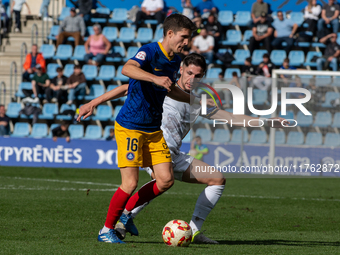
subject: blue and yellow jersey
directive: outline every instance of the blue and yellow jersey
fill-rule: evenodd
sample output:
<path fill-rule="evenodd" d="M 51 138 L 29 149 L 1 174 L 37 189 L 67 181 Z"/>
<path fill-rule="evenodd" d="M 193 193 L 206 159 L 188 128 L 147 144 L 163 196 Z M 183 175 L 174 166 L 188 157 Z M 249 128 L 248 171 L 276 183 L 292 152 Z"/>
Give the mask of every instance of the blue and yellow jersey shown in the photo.
<path fill-rule="evenodd" d="M 161 124 L 163 108 L 163 104 L 167 91 L 164 87 L 158 86 L 149 82 L 132 79 L 130 78 L 127 98 L 116 119 L 119 125 L 127 129 L 138 130 L 146 132 L 153 132 L 161 130 Z M 142 46 L 133 58 L 130 58 L 139 63 L 143 70 L 158 76 L 168 76 L 174 83 L 182 60 L 176 55 L 170 58 L 161 43 L 156 42 Z"/>

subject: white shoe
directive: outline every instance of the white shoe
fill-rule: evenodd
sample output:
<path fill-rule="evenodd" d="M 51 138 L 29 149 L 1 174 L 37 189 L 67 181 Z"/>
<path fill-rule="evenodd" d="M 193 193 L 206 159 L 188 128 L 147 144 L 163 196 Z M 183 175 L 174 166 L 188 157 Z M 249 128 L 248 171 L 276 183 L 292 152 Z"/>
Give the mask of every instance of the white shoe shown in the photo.
<path fill-rule="evenodd" d="M 39 103 L 39 99 L 40 98 L 36 97 L 32 100 L 32 103 Z M 46 99 L 46 101 L 47 101 L 47 100 Z"/>
<path fill-rule="evenodd" d="M 43 105 L 44 104 L 48 103 L 47 99 L 44 99 L 43 101 Z"/>
<path fill-rule="evenodd" d="M 70 105 L 74 102 L 72 100 L 68 100 L 66 103 L 68 105 Z"/>
<path fill-rule="evenodd" d="M 21 31 L 17 28 L 15 28 L 15 32 L 19 32 Z"/>
<path fill-rule="evenodd" d="M 198 231 L 193 235 L 192 239 L 192 243 L 210 244 L 219 244 L 218 242 L 207 237 L 202 233 L 204 232 Z"/>
<path fill-rule="evenodd" d="M 52 98 L 51 101 L 52 103 L 56 103 L 57 101 L 57 99 L 56 98 Z"/>
<path fill-rule="evenodd" d="M 43 21 L 52 21 L 54 20 L 50 17 L 45 17 L 44 16 Z"/>

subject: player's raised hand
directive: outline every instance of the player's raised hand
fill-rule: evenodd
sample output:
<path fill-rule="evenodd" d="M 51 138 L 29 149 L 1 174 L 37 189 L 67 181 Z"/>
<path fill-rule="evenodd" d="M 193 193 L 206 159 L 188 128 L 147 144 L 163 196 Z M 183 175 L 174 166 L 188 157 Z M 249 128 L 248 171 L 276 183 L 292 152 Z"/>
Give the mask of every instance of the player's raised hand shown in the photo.
<path fill-rule="evenodd" d="M 171 90 L 171 88 L 170 88 L 172 84 L 172 82 L 170 78 L 165 76 L 156 76 L 153 81 L 156 85 L 161 86 L 168 90 L 169 93 Z"/>
<path fill-rule="evenodd" d="M 80 122 L 82 116 L 84 116 L 83 118 L 84 120 L 91 115 L 92 115 L 94 107 L 91 103 L 90 101 L 89 103 L 85 104 L 84 105 L 80 107 L 79 112 L 79 114 L 77 118 L 77 121 Z"/>

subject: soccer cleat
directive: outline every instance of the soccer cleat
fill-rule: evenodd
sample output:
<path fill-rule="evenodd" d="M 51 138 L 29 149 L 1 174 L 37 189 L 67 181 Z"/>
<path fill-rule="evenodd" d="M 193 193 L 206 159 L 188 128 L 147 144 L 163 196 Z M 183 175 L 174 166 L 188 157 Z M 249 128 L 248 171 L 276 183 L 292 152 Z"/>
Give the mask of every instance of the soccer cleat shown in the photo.
<path fill-rule="evenodd" d="M 100 230 L 99 233 L 97 240 L 101 242 L 114 243 L 118 243 L 125 244 L 125 242 L 121 241 L 117 236 L 116 231 L 114 229 L 110 229 L 109 232 L 100 234 L 102 233 L 101 232 Z"/>
<path fill-rule="evenodd" d="M 118 221 L 115 227 L 115 230 L 117 235 L 120 240 L 124 240 L 126 236 L 126 232 L 127 232 L 125 228 L 124 224 L 119 221 Z"/>
<path fill-rule="evenodd" d="M 121 222 L 124 226 L 126 230 L 126 232 L 128 232 L 132 235 L 137 236 L 139 235 L 138 231 L 134 223 L 133 222 L 133 218 L 132 220 L 131 214 L 125 214 L 123 213 L 120 218 L 119 222 Z"/>
<path fill-rule="evenodd" d="M 220 244 L 216 241 L 214 240 L 212 240 L 204 235 L 203 232 L 199 231 L 195 232 L 195 233 L 192 238 L 192 243 L 203 244 Z"/>

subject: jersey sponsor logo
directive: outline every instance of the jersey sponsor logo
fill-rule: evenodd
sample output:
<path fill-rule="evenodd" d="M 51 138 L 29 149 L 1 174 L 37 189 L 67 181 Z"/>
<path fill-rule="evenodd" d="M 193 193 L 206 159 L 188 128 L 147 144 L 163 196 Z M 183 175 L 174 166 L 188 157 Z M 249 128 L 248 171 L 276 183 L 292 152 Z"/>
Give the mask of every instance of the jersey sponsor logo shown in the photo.
<path fill-rule="evenodd" d="M 128 152 L 126 155 L 127 160 L 131 161 L 134 160 L 135 156 L 133 152 Z"/>
<path fill-rule="evenodd" d="M 135 57 L 136 58 L 141 60 L 145 60 L 146 56 L 146 53 L 143 51 L 141 51 L 137 53 Z"/>
<path fill-rule="evenodd" d="M 154 70 L 155 71 L 162 71 L 162 69 L 159 69 L 155 67 Z"/>

